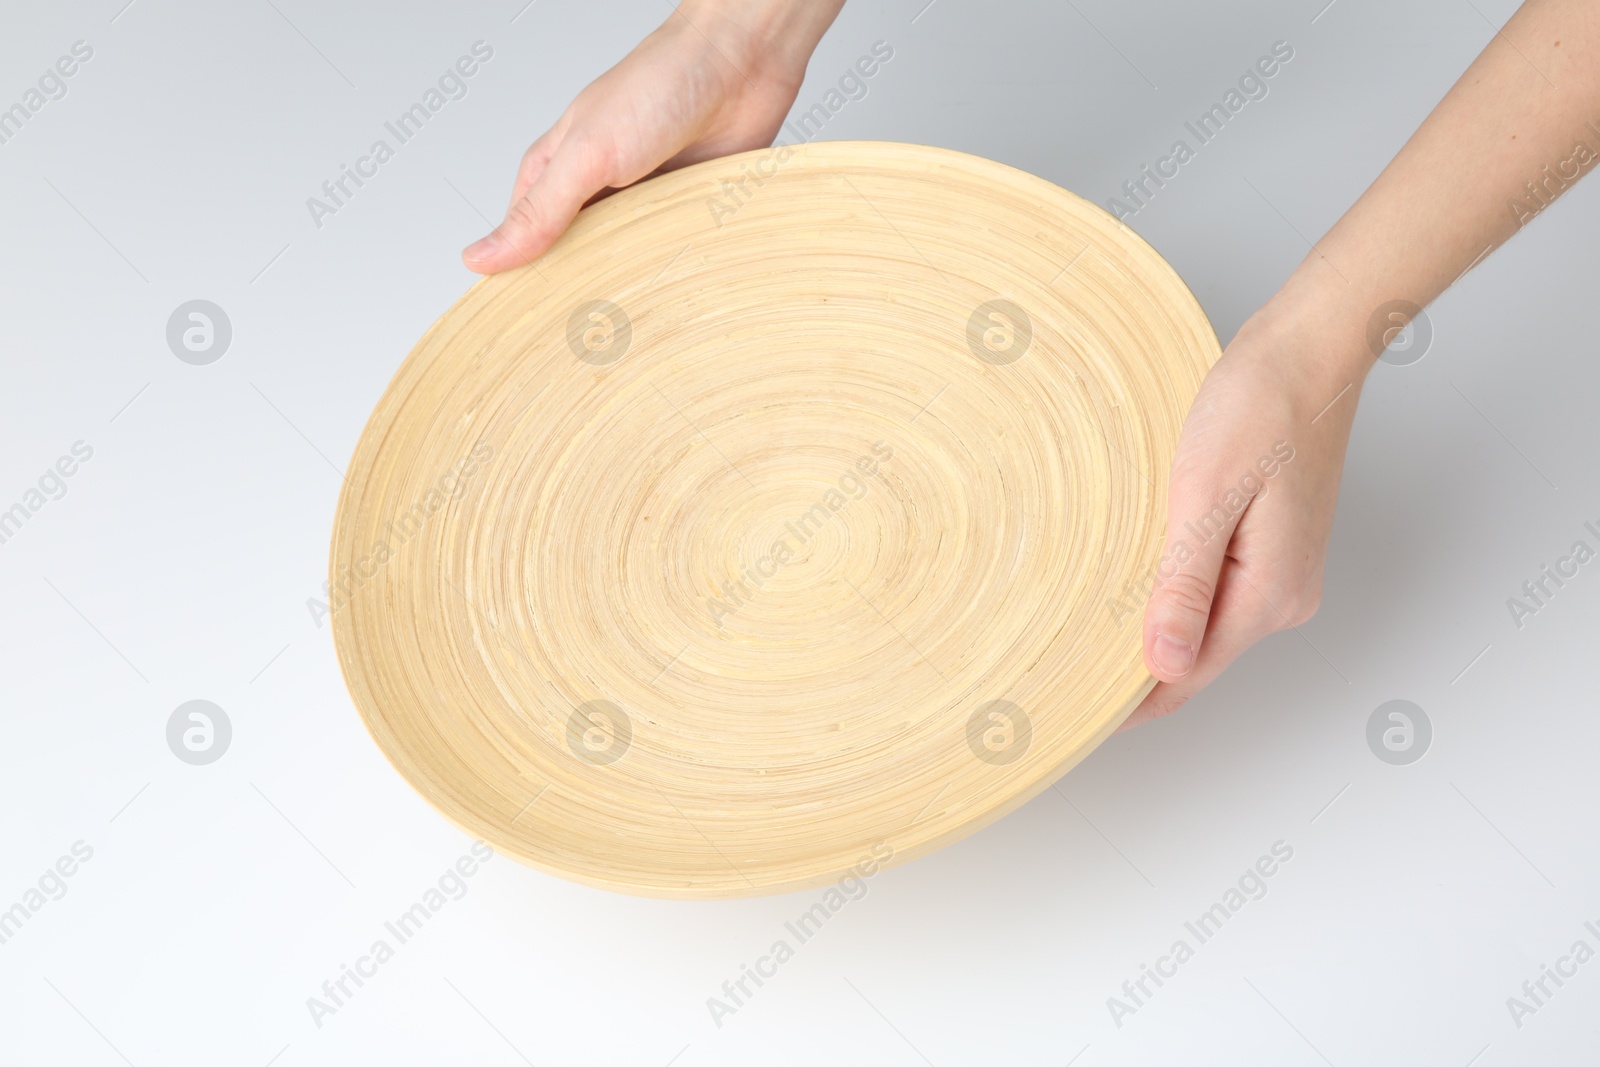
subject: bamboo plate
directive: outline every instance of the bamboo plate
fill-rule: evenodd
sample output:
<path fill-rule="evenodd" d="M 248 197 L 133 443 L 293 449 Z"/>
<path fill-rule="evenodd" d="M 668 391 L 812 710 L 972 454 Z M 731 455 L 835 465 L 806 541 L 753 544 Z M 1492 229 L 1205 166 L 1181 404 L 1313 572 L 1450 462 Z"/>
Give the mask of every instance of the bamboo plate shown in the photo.
<path fill-rule="evenodd" d="M 1173 270 L 1132 231 L 1095 206 L 1043 180 L 984 159 L 923 146 L 842 142 L 761 150 L 661 175 L 591 206 L 536 265 L 479 281 L 418 342 L 378 404 L 357 446 L 337 510 L 330 582 L 338 658 L 355 704 L 382 752 L 426 799 L 470 834 L 539 869 L 603 888 L 667 897 L 733 897 L 815 886 L 924 854 L 988 824 L 1040 792 L 1108 736 L 1154 684 L 1142 664 L 1138 585 L 1160 553 L 1168 469 L 1184 414 L 1220 349 L 1202 310 Z"/>

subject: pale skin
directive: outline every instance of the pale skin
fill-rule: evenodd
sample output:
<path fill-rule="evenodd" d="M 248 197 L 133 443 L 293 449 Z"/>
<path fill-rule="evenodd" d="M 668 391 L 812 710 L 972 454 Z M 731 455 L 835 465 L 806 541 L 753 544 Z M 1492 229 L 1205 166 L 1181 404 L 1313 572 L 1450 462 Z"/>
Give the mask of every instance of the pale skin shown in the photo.
<path fill-rule="evenodd" d="M 1174 711 L 1265 635 L 1309 621 L 1320 603 L 1324 565 L 1346 449 L 1363 381 L 1376 360 L 1368 326 L 1379 307 L 1397 300 L 1424 307 L 1566 187 L 1545 177 L 1561 173 L 1566 185 L 1595 164 L 1574 151 L 1579 142 L 1600 151 L 1600 5 L 1590 0 L 1526 0 L 1396 156 L 1267 302 L 1244 323 L 1204 381 L 1187 418 L 1170 474 L 1165 565 L 1143 611 L 1143 658 L 1158 684 L 1122 726 L 1123 730 Z M 489 274 L 531 262 L 551 246 L 586 202 L 657 172 L 771 144 L 799 89 L 810 54 L 842 6 L 842 0 L 685 0 L 660 28 L 585 90 L 523 157 L 504 223 L 462 253 L 468 268 Z M 1185 526 L 1213 512 L 1281 441 L 1291 444 L 1294 456 L 1256 491 L 1210 539 L 1199 540 Z M 1531 206 L 1520 219 L 1513 198 Z"/>

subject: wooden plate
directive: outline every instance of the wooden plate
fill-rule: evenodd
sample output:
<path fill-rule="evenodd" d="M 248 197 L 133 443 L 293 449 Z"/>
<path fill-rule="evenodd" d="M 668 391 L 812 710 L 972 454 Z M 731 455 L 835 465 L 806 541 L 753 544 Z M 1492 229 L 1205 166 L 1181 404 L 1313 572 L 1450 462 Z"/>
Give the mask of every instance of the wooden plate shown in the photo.
<path fill-rule="evenodd" d="M 1142 665 L 1139 588 L 1160 554 L 1168 470 L 1184 415 L 1220 348 L 1200 306 L 1160 255 L 1103 210 L 1043 180 L 987 160 L 925 146 L 843 142 L 763 150 L 670 172 L 597 203 L 533 266 L 479 281 L 421 338 L 374 410 L 351 463 L 335 522 L 330 583 L 338 657 L 356 707 L 383 753 L 424 797 L 467 832 L 537 868 L 596 886 L 666 897 L 732 897 L 814 886 L 921 855 L 981 828 L 1040 792 L 1110 734 L 1154 683 Z"/>

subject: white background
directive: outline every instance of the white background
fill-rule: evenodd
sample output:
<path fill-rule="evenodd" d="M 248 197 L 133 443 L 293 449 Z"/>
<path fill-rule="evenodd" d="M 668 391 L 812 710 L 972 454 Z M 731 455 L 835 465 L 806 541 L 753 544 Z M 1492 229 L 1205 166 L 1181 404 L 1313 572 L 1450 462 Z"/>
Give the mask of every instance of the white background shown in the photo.
<path fill-rule="evenodd" d="M 414 340 L 472 282 L 456 252 L 498 218 L 520 153 L 582 88 L 670 12 L 667 3 L 318 4 L 295 0 L 14 5 L 0 34 L 0 107 L 14 102 L 78 39 L 95 55 L 0 153 L 5 388 L 0 391 L 0 508 L 12 505 L 79 439 L 95 454 L 0 552 L 0 661 L 9 706 L 0 758 L 0 909 L 12 905 L 80 839 L 94 854 L 0 951 L 0 1062 L 24 1064 L 815 1064 L 1577 1064 L 1600 1056 L 1600 962 L 1589 963 L 1518 1029 L 1505 1002 L 1600 919 L 1594 658 L 1600 563 L 1589 565 L 1519 631 L 1505 601 L 1598 521 L 1593 320 L 1600 185 L 1585 184 L 1436 302 L 1431 350 L 1418 364 L 1376 367 L 1362 398 L 1318 617 L 1264 642 L 1177 716 L 1113 739 L 1050 792 L 965 843 L 881 875 L 720 1029 L 706 1007 L 818 894 L 701 905 L 634 899 L 575 886 L 498 858 L 319 1029 L 305 1004 L 471 845 L 394 775 L 361 727 L 307 598 L 320 595 L 340 472 L 379 393 Z M 1514 8 L 1503 0 L 1169 3 L 853 0 L 818 51 L 796 109 L 810 106 L 877 39 L 896 53 L 824 136 L 924 142 L 992 156 L 1104 203 L 1280 39 L 1296 57 L 1132 222 L 1190 283 L 1225 341 L 1355 198 Z M 495 57 L 344 209 L 315 228 L 304 203 L 480 38 Z M 1115 1026 L 1106 1003 L 1280 839 L 1294 858 L 1137 1013 Z M 1381 763 L 1364 740 L 1372 709 L 1395 697 L 1416 701 L 1434 723 L 1432 749 L 1409 767 Z M 194 297 L 218 302 L 234 325 L 231 349 L 209 367 L 183 364 L 166 347 L 168 314 Z M 232 747 L 209 767 L 180 763 L 164 740 L 172 709 L 195 698 L 217 702 L 233 722 Z"/>

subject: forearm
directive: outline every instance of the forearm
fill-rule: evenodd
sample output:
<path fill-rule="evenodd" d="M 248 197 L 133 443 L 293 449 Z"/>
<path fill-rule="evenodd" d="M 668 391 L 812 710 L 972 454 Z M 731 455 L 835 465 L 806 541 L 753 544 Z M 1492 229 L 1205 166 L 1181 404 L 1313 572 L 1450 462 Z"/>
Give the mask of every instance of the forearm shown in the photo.
<path fill-rule="evenodd" d="M 1308 255 L 1254 324 L 1292 319 L 1296 330 L 1323 330 L 1347 364 L 1335 370 L 1363 375 L 1376 355 L 1369 345 L 1368 322 L 1379 307 L 1395 300 L 1425 306 L 1471 266 L 1510 237 L 1597 162 L 1600 151 L 1600 5 L 1589 0 L 1528 0 L 1469 68 L 1379 177 Z"/>

